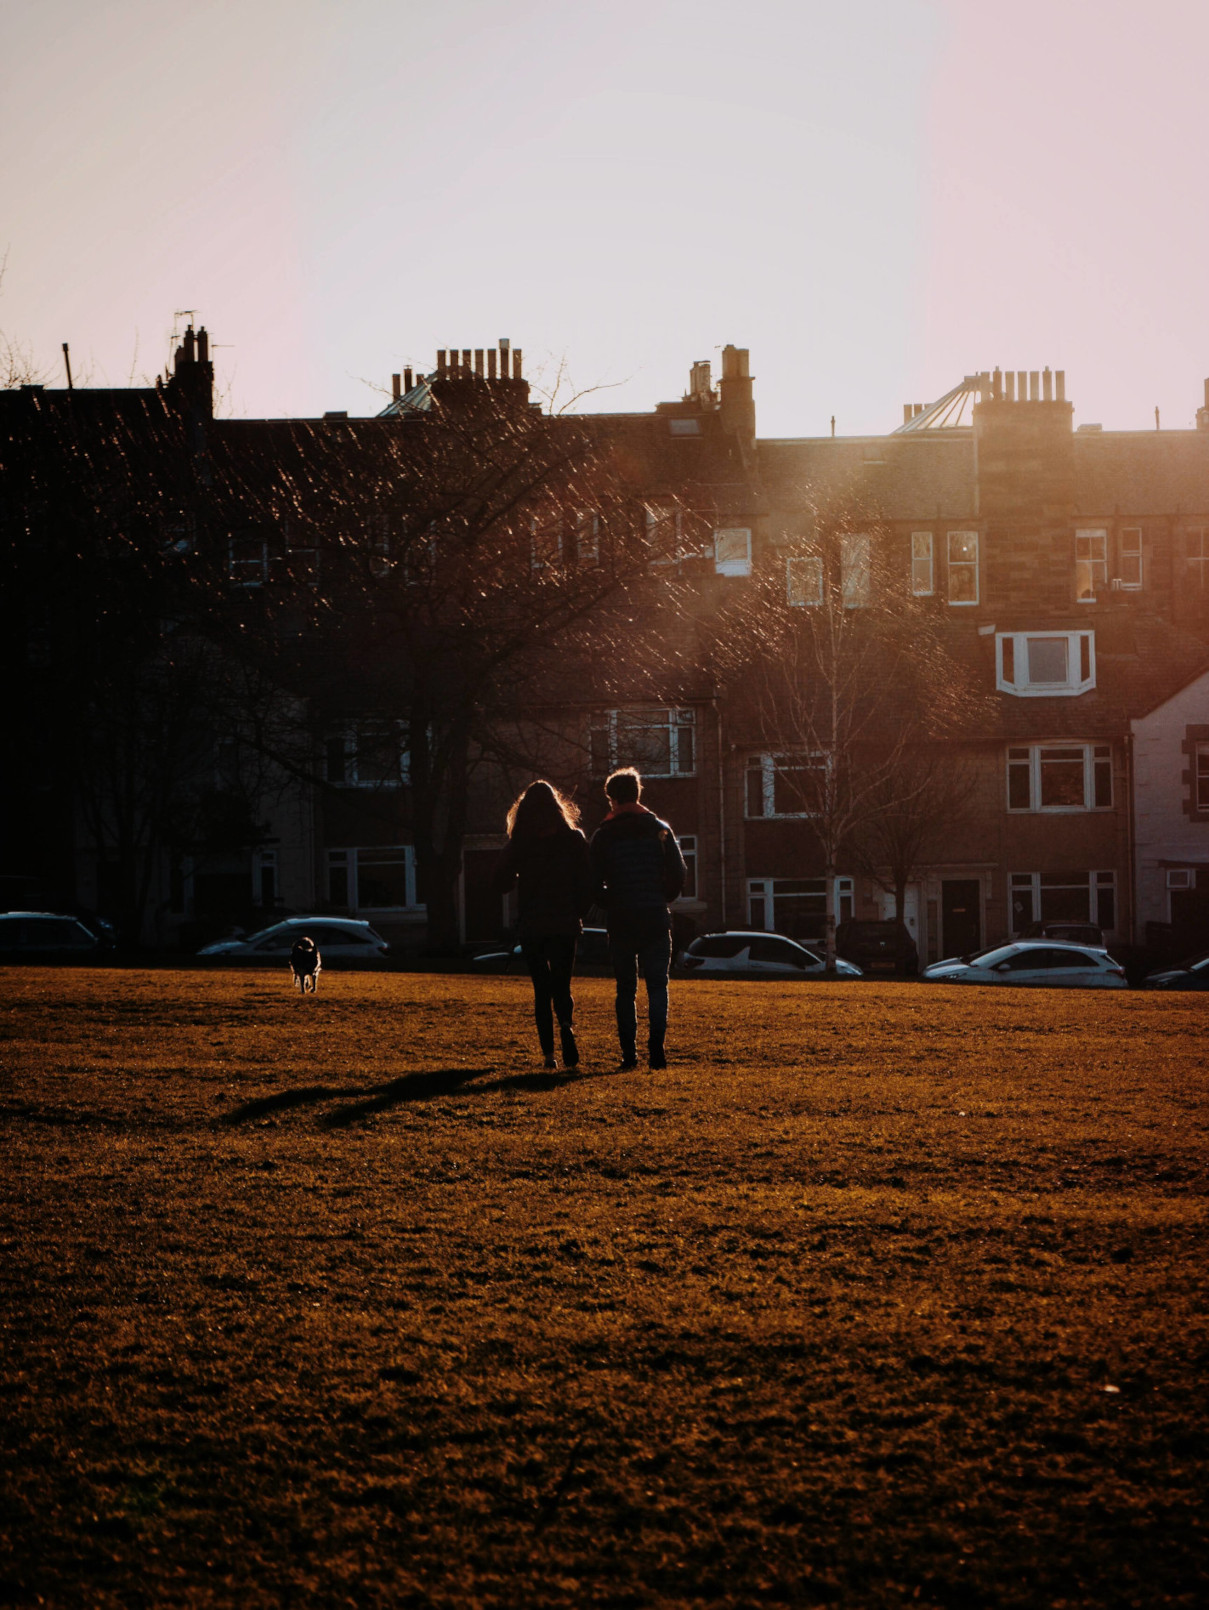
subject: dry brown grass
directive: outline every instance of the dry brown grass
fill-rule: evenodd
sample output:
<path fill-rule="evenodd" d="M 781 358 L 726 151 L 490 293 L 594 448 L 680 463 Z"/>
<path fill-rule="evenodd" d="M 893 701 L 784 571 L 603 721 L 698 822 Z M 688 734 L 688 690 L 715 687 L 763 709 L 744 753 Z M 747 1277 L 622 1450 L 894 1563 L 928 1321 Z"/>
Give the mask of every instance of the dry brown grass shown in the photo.
<path fill-rule="evenodd" d="M 0 1602 L 65 1606 L 1050 1606 L 1202 1606 L 1209 1601 L 1206 1513 L 1205 1039 L 1209 1000 L 1128 993 L 984 992 L 906 985 L 674 984 L 673 1067 L 615 1076 L 608 983 L 578 982 L 585 1064 L 577 1078 L 540 1074 L 521 980 L 326 973 L 317 999 L 296 998 L 284 974 L 10 970 L 0 974 L 5 1498 L 0 1523 Z"/>

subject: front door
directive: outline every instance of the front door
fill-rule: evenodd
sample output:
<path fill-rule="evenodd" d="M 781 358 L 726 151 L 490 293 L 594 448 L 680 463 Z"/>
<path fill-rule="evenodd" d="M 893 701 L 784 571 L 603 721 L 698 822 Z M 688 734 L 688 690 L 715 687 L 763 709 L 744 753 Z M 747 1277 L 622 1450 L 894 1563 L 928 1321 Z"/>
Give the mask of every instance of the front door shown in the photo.
<path fill-rule="evenodd" d="M 942 956 L 947 957 L 961 956 L 977 950 L 981 944 L 981 929 L 980 910 L 981 888 L 980 880 L 947 880 L 942 880 Z"/>

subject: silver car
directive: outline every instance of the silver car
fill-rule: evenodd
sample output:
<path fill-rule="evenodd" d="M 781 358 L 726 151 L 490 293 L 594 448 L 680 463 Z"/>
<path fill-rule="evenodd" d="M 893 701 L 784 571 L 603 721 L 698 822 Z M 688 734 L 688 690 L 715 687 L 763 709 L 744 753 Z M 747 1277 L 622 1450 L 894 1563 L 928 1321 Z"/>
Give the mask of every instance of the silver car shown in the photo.
<path fill-rule="evenodd" d="M 197 952 L 198 957 L 242 963 L 268 965 L 285 964 L 295 942 L 304 935 L 313 939 L 321 954 L 324 968 L 380 964 L 389 954 L 389 944 L 366 921 L 333 917 L 293 917 L 246 937 L 230 938 L 207 945 Z"/>
<path fill-rule="evenodd" d="M 763 931 L 729 931 L 700 936 L 689 944 L 679 958 L 685 973 L 709 976 L 816 979 L 826 977 L 825 961 L 821 954 L 788 937 Z M 835 978 L 853 979 L 863 977 L 861 969 L 837 957 Z"/>
<path fill-rule="evenodd" d="M 928 980 L 951 983 L 1042 987 L 1127 988 L 1125 969 L 1102 948 L 1049 940 L 1023 941 L 1003 944 L 969 956 L 941 961 L 924 968 L 923 977 Z"/>

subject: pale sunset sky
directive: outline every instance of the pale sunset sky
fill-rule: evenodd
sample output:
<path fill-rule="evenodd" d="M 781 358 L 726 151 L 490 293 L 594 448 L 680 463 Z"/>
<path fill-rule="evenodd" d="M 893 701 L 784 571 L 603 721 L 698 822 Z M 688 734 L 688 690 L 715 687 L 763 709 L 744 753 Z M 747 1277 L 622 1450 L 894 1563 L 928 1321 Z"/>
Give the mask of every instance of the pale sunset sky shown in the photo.
<path fill-rule="evenodd" d="M 66 339 L 79 384 L 144 384 L 167 363 L 179 312 L 192 308 L 213 335 L 221 411 L 249 417 L 378 411 L 396 369 L 432 369 L 437 347 L 521 346 L 530 379 L 565 369 L 591 409 L 645 409 L 686 389 L 689 366 L 730 342 L 750 348 L 760 435 L 852 434 L 894 429 L 906 401 L 930 402 L 978 368 L 1064 368 L 1077 419 L 1123 430 L 1191 427 L 1209 369 L 1209 120 L 1205 112 L 1209 0 L 410 0 L 0 0 L 0 331 L 59 386 Z"/>

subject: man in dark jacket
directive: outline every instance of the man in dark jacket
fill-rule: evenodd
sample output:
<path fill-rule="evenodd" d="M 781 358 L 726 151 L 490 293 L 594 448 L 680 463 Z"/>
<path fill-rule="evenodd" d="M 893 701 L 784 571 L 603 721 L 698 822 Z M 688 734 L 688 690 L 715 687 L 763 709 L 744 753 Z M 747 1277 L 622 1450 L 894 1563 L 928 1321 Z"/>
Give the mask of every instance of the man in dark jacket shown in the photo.
<path fill-rule="evenodd" d="M 648 1062 L 652 1069 L 666 1067 L 665 1040 L 668 1011 L 668 980 L 671 958 L 671 919 L 668 904 L 680 895 L 687 869 L 671 827 L 639 803 L 642 780 L 632 767 L 613 772 L 604 785 L 612 809 L 591 840 L 590 850 L 598 903 L 606 910 L 611 960 L 616 979 L 616 1014 L 623 1069 L 637 1066 L 637 978 L 640 970 L 647 989 L 649 1023 Z"/>

